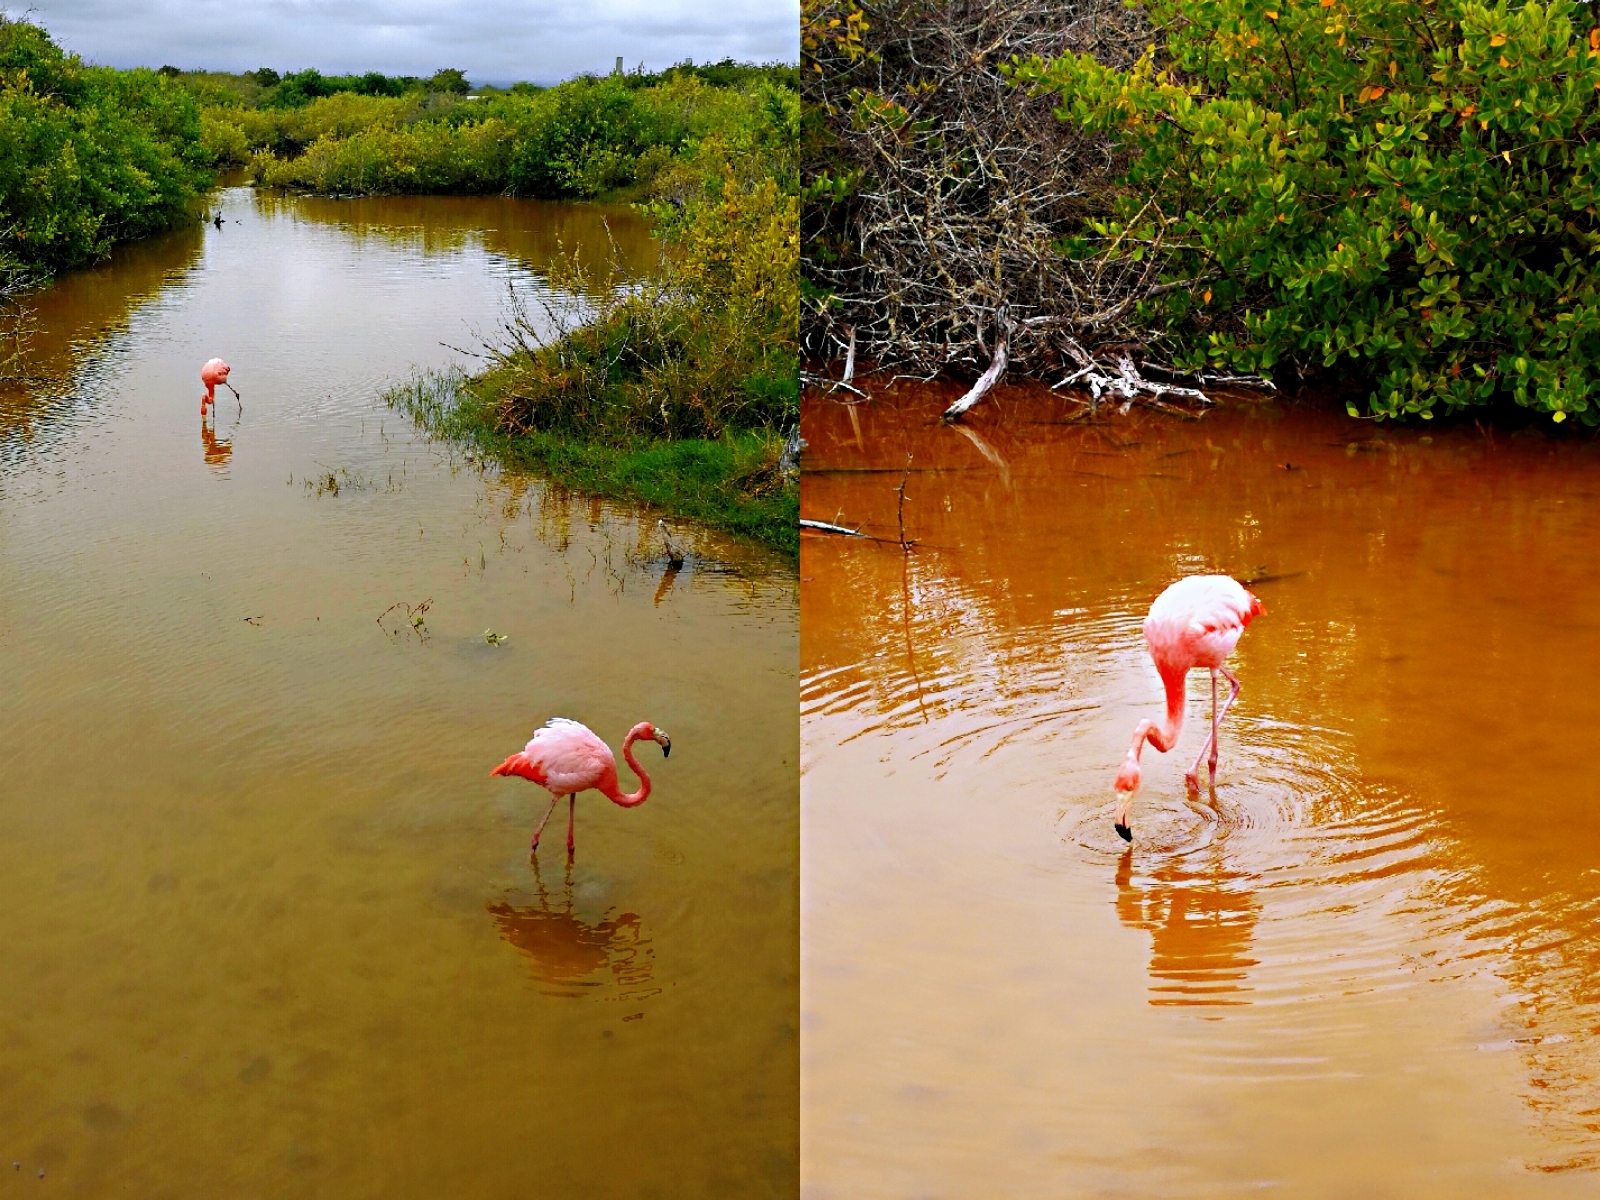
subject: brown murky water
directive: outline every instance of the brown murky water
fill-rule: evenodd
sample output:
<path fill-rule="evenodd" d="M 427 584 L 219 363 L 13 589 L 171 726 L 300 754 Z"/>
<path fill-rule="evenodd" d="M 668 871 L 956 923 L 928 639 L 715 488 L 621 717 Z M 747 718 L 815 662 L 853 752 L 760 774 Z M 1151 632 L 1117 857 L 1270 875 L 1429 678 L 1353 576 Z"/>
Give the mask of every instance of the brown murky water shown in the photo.
<path fill-rule="evenodd" d="M 137 246 L 41 295 L 29 384 L 0 397 L 0 1151 L 3 1182 L 69 1196 L 433 1197 L 794 1195 L 797 1175 L 796 598 L 792 568 L 703 535 L 686 568 L 669 573 L 650 532 L 655 520 L 483 470 L 419 439 L 378 397 L 411 367 L 448 365 L 506 315 L 507 288 L 536 291 L 551 247 L 605 236 L 597 210 L 496 200 L 284 201 L 223 192 L 225 223 Z M 641 752 L 657 790 L 635 811 L 581 798 L 572 869 L 557 835 L 531 867 L 526 849 L 541 792 L 488 771 L 553 713 L 584 720 L 614 744 L 640 718 L 670 730 L 675 753 Z M 214 353 L 230 360 L 243 411 L 223 392 L 214 426 L 200 421 L 198 366 Z M 622 257 L 641 270 L 654 258 L 645 230 L 624 211 L 607 214 Z M 420 630 L 386 608 L 429 601 Z"/>
<path fill-rule="evenodd" d="M 1191 423 L 1138 411 L 1077 424 L 1073 401 L 1016 389 L 987 400 L 961 428 L 935 421 L 955 391 L 905 385 L 857 408 L 808 396 L 803 515 L 862 526 L 885 543 L 807 535 L 802 550 L 802 1181 L 807 1197 L 1237 1196 L 1261 1188 L 1299 1197 L 1564 1197 L 1594 1194 L 1600 1158 L 1600 810 L 1594 782 L 1600 650 L 1600 448 L 1591 439 L 1376 427 L 1295 405 L 1239 402 Z M 1172 578 L 1204 570 L 1250 579 L 1267 607 L 1234 656 L 1244 692 L 1224 728 L 1215 815 L 1185 805 L 1182 773 L 1204 738 L 1200 676 L 1191 679 L 1190 721 L 1174 754 L 1149 754 L 1129 850 L 1112 833 L 1112 777 L 1136 721 L 1161 714 L 1161 687 L 1139 632 L 1148 603 Z M 901 553 L 897 489 L 904 477 L 907 554 Z"/>

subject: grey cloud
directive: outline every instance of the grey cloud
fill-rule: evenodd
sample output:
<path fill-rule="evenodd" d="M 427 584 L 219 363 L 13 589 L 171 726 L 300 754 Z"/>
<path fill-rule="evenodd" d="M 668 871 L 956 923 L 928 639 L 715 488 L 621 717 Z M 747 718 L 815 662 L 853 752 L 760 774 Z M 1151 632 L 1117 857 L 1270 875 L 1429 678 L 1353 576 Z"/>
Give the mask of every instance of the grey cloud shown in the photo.
<path fill-rule="evenodd" d="M 282 71 L 314 67 L 330 74 L 370 70 L 423 76 L 442 66 L 457 66 L 476 81 L 554 81 L 584 71 L 606 71 L 620 54 L 630 68 L 641 62 L 655 70 L 690 57 L 699 63 L 724 59 L 795 62 L 798 58 L 799 0 L 442 0 L 35 0 L 31 16 L 45 25 L 62 45 L 90 61 L 120 67 L 174 65 L 187 69 L 246 70 L 265 65 Z"/>

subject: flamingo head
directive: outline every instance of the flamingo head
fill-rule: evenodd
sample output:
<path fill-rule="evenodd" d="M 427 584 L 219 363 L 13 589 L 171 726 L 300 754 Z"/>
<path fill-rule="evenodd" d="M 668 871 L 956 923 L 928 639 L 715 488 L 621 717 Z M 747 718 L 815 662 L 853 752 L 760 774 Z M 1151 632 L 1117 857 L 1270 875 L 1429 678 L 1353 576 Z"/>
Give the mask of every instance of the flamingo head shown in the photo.
<path fill-rule="evenodd" d="M 670 736 L 664 731 L 657 729 L 649 722 L 642 722 L 632 731 L 640 740 L 652 740 L 663 748 L 663 758 L 670 757 L 671 743 Z"/>
<path fill-rule="evenodd" d="M 491 772 L 491 776 L 520 776 L 533 782 L 542 784 L 546 781 L 543 772 L 530 760 L 525 752 L 518 752 L 511 755 Z"/>
<path fill-rule="evenodd" d="M 1243 617 L 1243 623 L 1247 626 L 1254 617 L 1266 614 L 1267 610 L 1258 597 L 1247 591 L 1246 592 L 1250 599 L 1250 609 Z"/>
<path fill-rule="evenodd" d="M 1118 800 L 1114 821 L 1115 831 L 1126 841 L 1131 842 L 1131 829 L 1129 822 L 1131 807 L 1141 779 L 1141 772 L 1138 760 L 1130 754 L 1121 765 L 1114 784 L 1114 794 Z"/>

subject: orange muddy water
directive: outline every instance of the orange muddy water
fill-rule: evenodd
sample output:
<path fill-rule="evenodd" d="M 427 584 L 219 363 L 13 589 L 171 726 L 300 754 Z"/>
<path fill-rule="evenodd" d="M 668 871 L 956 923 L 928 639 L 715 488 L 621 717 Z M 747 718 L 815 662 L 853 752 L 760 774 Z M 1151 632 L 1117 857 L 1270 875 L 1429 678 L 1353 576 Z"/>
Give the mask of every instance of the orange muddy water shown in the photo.
<path fill-rule="evenodd" d="M 1142 410 L 1083 419 L 1074 400 L 1002 389 L 954 428 L 936 421 L 957 390 L 903 385 L 855 407 L 808 395 L 803 516 L 860 527 L 883 542 L 807 534 L 802 545 L 802 1193 L 807 1197 L 1234 1197 L 1259 1191 L 1297 1197 L 1579 1197 L 1600 1188 L 1600 737 L 1600 449 L 1591 438 L 1376 426 L 1292 403 L 1233 402 L 1192 423 Z M 1131 849 L 1112 832 L 1112 779 L 1137 720 L 1162 715 L 1162 689 L 1139 630 L 1150 601 L 1177 576 L 1216 570 L 1248 582 L 1266 605 L 1232 660 L 1244 690 L 1223 728 L 1215 810 L 1186 805 L 1182 775 L 1203 740 L 1210 687 L 1191 675 L 1188 725 L 1174 754 L 1147 753 Z"/>
<path fill-rule="evenodd" d="M 796 594 L 792 566 L 700 534 L 684 568 L 668 570 L 650 517 L 493 472 L 422 440 L 379 397 L 413 367 L 450 366 L 507 317 L 508 288 L 533 296 L 558 243 L 606 256 L 604 217 L 630 270 L 655 261 L 646 229 L 628 212 L 505 200 L 285 200 L 222 192 L 224 222 L 140 244 L 38 296 L 27 383 L 0 393 L 0 1189 L 66 1196 L 274 1197 L 793 1196 L 797 1187 Z M 640 748 L 656 791 L 633 811 L 581 796 L 571 869 L 558 816 L 534 866 L 527 848 L 543 792 L 488 773 L 551 714 L 581 719 L 614 744 L 641 718 L 671 732 L 674 754 Z M 199 417 L 201 362 L 225 356 L 244 401 L 221 392 L 214 424 Z"/>

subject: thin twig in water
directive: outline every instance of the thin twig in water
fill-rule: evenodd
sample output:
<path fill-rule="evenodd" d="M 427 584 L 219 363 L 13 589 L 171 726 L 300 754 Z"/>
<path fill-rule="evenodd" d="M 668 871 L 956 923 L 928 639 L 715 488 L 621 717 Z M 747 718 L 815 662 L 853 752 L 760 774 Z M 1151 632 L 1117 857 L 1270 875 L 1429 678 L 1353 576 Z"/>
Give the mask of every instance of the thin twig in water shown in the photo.
<path fill-rule="evenodd" d="M 909 550 L 910 546 L 905 537 L 904 510 L 905 491 L 909 475 L 913 454 L 908 451 L 905 465 L 900 483 L 897 489 L 897 515 L 899 530 L 899 543 L 903 550 Z"/>

